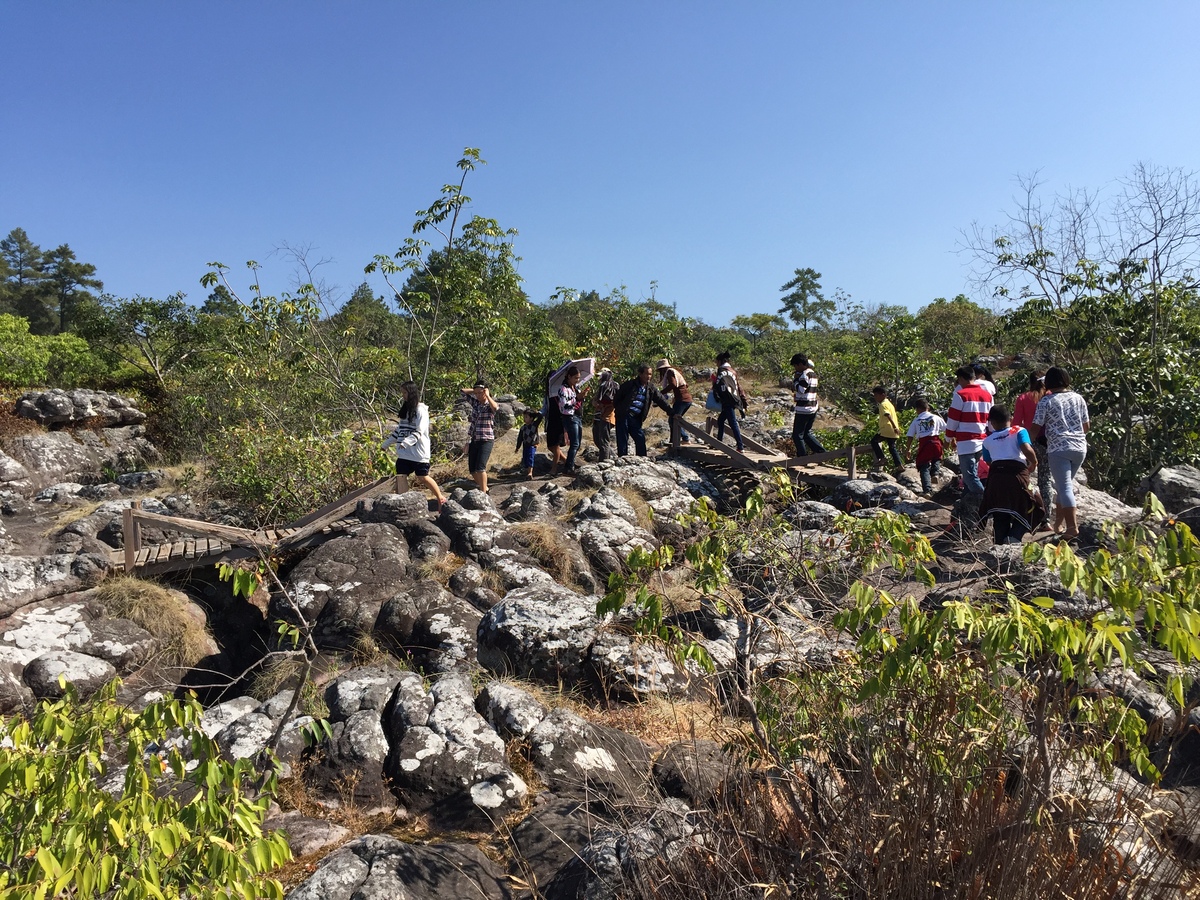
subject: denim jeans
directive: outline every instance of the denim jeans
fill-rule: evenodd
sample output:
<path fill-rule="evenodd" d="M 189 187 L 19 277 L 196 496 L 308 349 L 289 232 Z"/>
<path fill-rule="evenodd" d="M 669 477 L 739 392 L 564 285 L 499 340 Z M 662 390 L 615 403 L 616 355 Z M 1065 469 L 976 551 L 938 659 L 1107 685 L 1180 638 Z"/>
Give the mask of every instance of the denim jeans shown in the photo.
<path fill-rule="evenodd" d="M 871 444 L 877 461 L 881 463 L 884 461 L 884 455 L 882 449 L 882 443 L 886 441 L 894 464 L 899 469 L 903 464 L 897 449 L 897 438 L 886 437 L 876 434 L 871 440 Z"/>
<path fill-rule="evenodd" d="M 576 456 L 580 447 L 582 438 L 582 423 L 579 415 L 571 415 L 563 418 L 565 428 L 569 443 L 565 466 L 567 471 L 573 470 L 575 466 Z"/>
<path fill-rule="evenodd" d="M 794 415 L 792 436 L 797 456 L 803 456 L 809 453 L 824 453 L 825 449 L 812 432 L 817 413 L 798 413 Z"/>
<path fill-rule="evenodd" d="M 692 401 L 687 401 L 675 400 L 672 409 L 672 414 L 679 419 L 682 420 L 685 414 L 692 407 Z M 688 443 L 691 437 L 680 429 L 681 433 L 680 439 L 682 443 Z"/>
<path fill-rule="evenodd" d="M 738 451 L 743 451 L 744 447 L 740 429 L 737 420 L 736 407 L 732 406 L 723 406 L 717 420 L 717 440 L 723 440 L 725 424 L 728 422 Z"/>
<path fill-rule="evenodd" d="M 974 494 L 981 497 L 984 492 L 984 486 L 978 474 L 978 465 L 982 455 L 982 449 L 973 453 L 959 454 L 960 469 L 963 481 L 964 491 L 969 494 Z"/>
<path fill-rule="evenodd" d="M 639 414 L 626 417 L 618 417 L 616 430 L 617 434 L 617 451 L 619 456 L 624 456 L 628 454 L 628 439 L 632 436 L 636 450 L 636 456 L 647 456 L 645 436 L 643 427 Z"/>
<path fill-rule="evenodd" d="M 1066 451 L 1048 453 L 1049 465 L 1053 478 L 1056 494 L 1055 504 L 1064 508 L 1073 508 L 1077 506 L 1077 502 L 1073 488 L 1073 482 L 1086 456 L 1086 451 Z"/>
<path fill-rule="evenodd" d="M 932 492 L 932 478 L 940 475 L 940 462 L 937 460 L 931 460 L 918 466 L 918 472 L 921 478 L 922 490 L 927 493 Z"/>

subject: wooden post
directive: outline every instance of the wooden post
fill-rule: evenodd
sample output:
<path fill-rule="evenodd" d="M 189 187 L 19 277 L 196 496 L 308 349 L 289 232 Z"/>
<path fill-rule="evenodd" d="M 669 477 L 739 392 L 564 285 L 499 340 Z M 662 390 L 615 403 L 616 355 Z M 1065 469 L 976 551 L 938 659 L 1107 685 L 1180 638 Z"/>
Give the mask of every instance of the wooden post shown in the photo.
<path fill-rule="evenodd" d="M 135 552 L 142 549 L 142 528 L 140 519 L 137 514 L 142 508 L 142 500 L 134 500 L 132 507 L 134 512 L 133 521 L 134 546 Z"/>
<path fill-rule="evenodd" d="M 679 418 L 673 416 L 670 420 L 670 444 L 672 453 L 678 456 L 680 449 L 682 431 Z"/>
<path fill-rule="evenodd" d="M 847 456 L 848 460 L 848 475 L 850 480 L 854 480 L 856 477 L 856 446 L 852 445 L 850 448 Z"/>
<path fill-rule="evenodd" d="M 123 519 L 122 524 L 124 551 L 124 566 L 125 574 L 130 575 L 134 568 L 137 549 L 135 545 L 134 513 L 132 505 L 123 510 Z"/>

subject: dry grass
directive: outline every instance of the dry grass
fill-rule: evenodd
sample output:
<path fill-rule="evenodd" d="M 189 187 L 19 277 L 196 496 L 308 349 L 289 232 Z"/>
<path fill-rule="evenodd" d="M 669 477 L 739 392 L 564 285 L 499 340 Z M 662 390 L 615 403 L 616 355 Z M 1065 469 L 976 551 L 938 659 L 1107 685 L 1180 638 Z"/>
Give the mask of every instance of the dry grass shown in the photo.
<path fill-rule="evenodd" d="M 433 581 L 445 587 L 453 574 L 464 564 L 465 560 L 453 553 L 449 553 L 436 559 L 419 561 L 414 567 L 412 573 L 415 580 L 422 581 Z"/>
<path fill-rule="evenodd" d="M 617 492 L 631 504 L 637 516 L 637 523 L 640 527 L 649 532 L 653 532 L 653 513 L 648 503 L 636 489 L 627 485 L 623 485 L 616 488 Z"/>
<path fill-rule="evenodd" d="M 4 447 L 9 439 L 28 434 L 40 433 L 47 430 L 33 420 L 17 415 L 15 411 L 16 401 L 23 391 L 0 391 L 0 447 Z"/>
<path fill-rule="evenodd" d="M 508 531 L 544 569 L 559 583 L 569 587 L 576 586 L 568 543 L 561 529 L 557 526 L 546 522 L 532 521 L 513 524 Z"/>
<path fill-rule="evenodd" d="M 130 576 L 116 576 L 104 580 L 96 589 L 96 597 L 113 617 L 129 619 L 159 639 L 162 645 L 161 661 L 170 666 L 191 667 L 207 654 L 211 645 L 211 639 L 205 628 L 190 609 L 190 604 L 178 594 L 157 583 Z"/>
<path fill-rule="evenodd" d="M 377 641 L 371 633 L 358 634 L 349 649 L 350 662 L 354 667 L 363 666 L 387 667 L 403 669 L 409 669 L 408 661 L 393 654 Z"/>
<path fill-rule="evenodd" d="M 566 519 L 575 514 L 584 499 L 591 497 L 593 492 L 581 490 L 565 489 L 563 495 L 565 505 L 563 514 L 559 518 Z"/>

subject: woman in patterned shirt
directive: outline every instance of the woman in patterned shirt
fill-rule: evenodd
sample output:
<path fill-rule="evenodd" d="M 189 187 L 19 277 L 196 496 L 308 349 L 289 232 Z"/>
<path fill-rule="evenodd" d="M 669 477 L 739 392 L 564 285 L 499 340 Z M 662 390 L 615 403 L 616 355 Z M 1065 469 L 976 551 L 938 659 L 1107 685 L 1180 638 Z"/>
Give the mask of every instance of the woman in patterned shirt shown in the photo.
<path fill-rule="evenodd" d="M 493 447 L 495 438 L 494 423 L 498 402 L 492 398 L 485 382 L 479 380 L 472 389 L 462 389 L 471 404 L 468 435 L 469 442 L 467 451 L 469 472 L 481 491 L 488 494 L 487 466 Z"/>
<path fill-rule="evenodd" d="M 1071 381 L 1066 371 L 1058 367 L 1051 367 L 1045 374 L 1045 386 L 1048 392 L 1038 403 L 1029 432 L 1035 441 L 1040 434 L 1044 434 L 1047 442 L 1047 455 L 1056 490 L 1054 528 L 1057 533 L 1061 528 L 1064 539 L 1069 540 L 1078 536 L 1077 503 L 1073 488 L 1073 482 L 1087 454 L 1086 434 L 1091 426 L 1086 403 L 1082 397 L 1070 388 Z"/>
<path fill-rule="evenodd" d="M 582 423 L 580 413 L 581 403 L 578 395 L 577 386 L 580 379 L 580 371 L 576 366 L 572 366 L 567 370 L 562 384 L 557 393 L 556 402 L 569 443 L 564 470 L 565 474 L 574 474 L 576 469 L 575 462 L 582 438 Z M 552 470 L 552 475 L 557 473 L 557 463 Z"/>

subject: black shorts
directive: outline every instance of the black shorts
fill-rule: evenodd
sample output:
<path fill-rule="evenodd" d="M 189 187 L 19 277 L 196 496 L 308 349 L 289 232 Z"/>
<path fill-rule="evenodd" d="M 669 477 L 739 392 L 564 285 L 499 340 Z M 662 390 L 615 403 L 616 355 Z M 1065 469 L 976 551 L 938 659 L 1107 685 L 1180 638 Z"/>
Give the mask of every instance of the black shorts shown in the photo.
<path fill-rule="evenodd" d="M 397 458 L 395 464 L 395 471 L 397 475 L 407 475 L 428 476 L 430 471 L 431 464 L 428 462 L 417 462 L 412 460 Z"/>
<path fill-rule="evenodd" d="M 468 471 L 472 474 L 478 472 L 485 471 L 493 449 L 494 441 L 488 440 L 486 441 L 470 441 L 468 448 Z"/>

